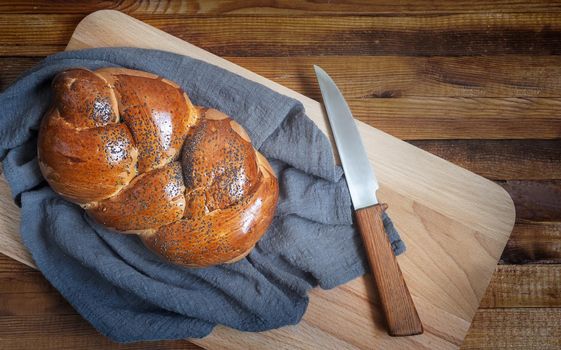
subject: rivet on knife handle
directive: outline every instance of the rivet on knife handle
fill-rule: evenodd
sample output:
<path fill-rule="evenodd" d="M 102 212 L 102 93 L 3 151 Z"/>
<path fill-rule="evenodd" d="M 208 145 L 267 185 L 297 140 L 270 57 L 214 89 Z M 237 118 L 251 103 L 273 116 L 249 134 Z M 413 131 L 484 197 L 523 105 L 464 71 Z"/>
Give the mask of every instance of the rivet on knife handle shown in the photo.
<path fill-rule="evenodd" d="M 371 270 L 376 284 L 388 327 L 390 336 L 398 336 L 416 335 L 423 333 L 423 327 L 393 252 L 388 238 L 384 228 L 382 215 L 384 209 L 381 204 L 359 209 L 355 212 L 359 231 L 360 231 Z"/>

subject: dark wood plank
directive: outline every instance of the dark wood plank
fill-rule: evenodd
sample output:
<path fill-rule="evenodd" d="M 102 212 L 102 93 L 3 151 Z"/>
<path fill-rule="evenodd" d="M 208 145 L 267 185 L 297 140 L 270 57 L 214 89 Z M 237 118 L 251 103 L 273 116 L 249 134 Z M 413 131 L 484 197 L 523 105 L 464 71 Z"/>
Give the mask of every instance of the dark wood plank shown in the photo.
<path fill-rule="evenodd" d="M 503 252 L 500 263 L 507 264 L 561 264 L 561 222 L 527 222 L 525 223 L 517 223 L 507 244 Z"/>
<path fill-rule="evenodd" d="M 76 312 L 58 292 L 52 292 L 48 293 L 44 292 L 38 293 L 4 293 L 0 294 L 0 316 L 42 315 L 52 315 L 75 314 Z"/>
<path fill-rule="evenodd" d="M 411 141 L 412 144 L 478 174 L 490 179 L 501 180 L 538 180 L 561 179 L 561 140 L 427 140 L 425 141 Z M 552 187 L 546 187 L 550 190 L 559 189 L 559 183 L 555 182 Z M 525 184 L 513 182 L 512 185 L 519 188 Z M 507 183 L 506 189 L 510 188 Z"/>
<path fill-rule="evenodd" d="M 489 349 L 530 350 L 551 350 L 561 348 L 561 328 L 558 323 L 561 318 L 561 308 L 543 309 L 482 309 L 477 312 L 468 334 L 460 348 L 464 350 Z"/>
<path fill-rule="evenodd" d="M 431 16 L 353 16 L 331 17 L 328 22 L 321 16 L 301 18 L 293 16 L 266 16 L 194 17 L 186 16 L 140 15 L 136 17 L 152 25 L 221 56 L 253 56 L 343 55 L 472 56 L 510 54 L 557 55 L 561 53 L 561 15 L 556 13 L 514 14 L 491 14 L 486 13 Z M 0 32 L 0 55 L 45 55 L 61 50 L 68 40 L 75 26 L 83 15 L 25 15 L 0 15 L 0 27 L 7 29 Z"/>
<path fill-rule="evenodd" d="M 539 221 L 561 221 L 561 181 L 557 180 L 531 181 L 512 181 L 498 182 L 507 190 L 515 203 L 517 218 L 526 220 Z"/>
<path fill-rule="evenodd" d="M 68 315 L 47 315 L 0 316 L 0 336 L 2 348 L 14 350 L 41 349 L 71 350 L 90 349 L 160 349 L 165 350 L 178 349 L 197 350 L 201 348 L 185 340 L 170 341 L 145 342 L 130 344 L 115 344 L 100 334 L 80 316 L 76 314 Z"/>
<path fill-rule="evenodd" d="M 10 15 L 0 14 L 0 49 L 0 55 L 4 56 L 8 55 L 27 56 L 45 55 L 57 52 L 63 50 L 71 36 L 74 29 L 79 22 L 84 16 L 74 15 Z"/>
<path fill-rule="evenodd" d="M 487 97 L 561 97 L 561 83 L 557 77 L 561 72 L 561 56 L 506 55 L 499 56 L 459 57 L 415 57 L 393 56 L 307 56 L 277 57 L 225 57 L 228 59 L 259 74 L 313 98 L 321 97 L 312 67 L 313 63 L 319 65 L 332 76 L 347 99 L 389 98 L 402 97 L 464 97 L 468 98 Z"/>
<path fill-rule="evenodd" d="M 468 55 L 521 54 L 544 55 L 561 53 L 561 16 L 554 13 L 534 14 L 480 14 L 440 16 L 436 17 L 370 16 L 334 17 L 327 21 L 321 16 L 303 19 L 296 17 L 236 17 L 180 18 L 162 18 L 138 16 L 141 20 L 220 55 L 245 56 L 344 55 L 406 55 L 421 56 Z"/>
<path fill-rule="evenodd" d="M 552 139 L 561 138 L 561 98 L 448 98 L 421 97 L 417 98 L 385 98 L 353 99 L 347 101 L 356 118 L 370 125 L 404 140 L 487 139 Z"/>
<path fill-rule="evenodd" d="M 0 92 L 2 92 L 11 84 L 23 73 L 27 70 L 38 64 L 42 57 L 0 57 Z"/>
<path fill-rule="evenodd" d="M 51 45 L 12 45 L 14 44 L 4 45 L 0 44 L 0 56 L 23 56 L 21 57 L 30 56 L 45 56 L 57 53 L 63 51 L 67 45 L 59 45 L 55 44 Z"/>
<path fill-rule="evenodd" d="M 4 273 L 23 274 L 30 272 L 36 271 L 30 267 L 19 262 L 5 255 L 0 253 L 0 273 Z"/>
<path fill-rule="evenodd" d="M 203 0 L 177 1 L 171 0 L 163 1 L 151 0 L 97 1 L 81 0 L 68 2 L 64 1 L 34 0 L 19 1 L 15 4 L 8 0 L 1 0 L 0 5 L 0 13 L 88 13 L 102 9 L 113 9 L 135 15 L 145 14 L 220 15 L 238 14 L 263 15 L 327 15 L 356 14 L 360 15 L 394 13 L 406 13 L 410 14 L 423 13 L 469 13 L 480 12 L 484 13 L 493 12 L 561 12 L 561 4 L 557 1 L 538 0 L 530 1 L 491 1 L 487 0 L 453 1 L 410 0 L 397 2 L 389 0 L 378 1 L 364 0 L 349 0 L 333 2 L 327 1 L 323 2 L 294 0 L 258 0 L 248 1 L 226 0 Z"/>
<path fill-rule="evenodd" d="M 561 265 L 500 265 L 495 272 L 480 305 L 480 308 L 520 308 L 543 307 L 561 307 L 561 283 L 559 283 L 561 276 Z"/>
<path fill-rule="evenodd" d="M 117 10 L 129 14 L 137 15 L 142 14 L 148 15 L 165 14 L 178 15 L 176 14 L 189 15 L 194 15 L 203 14 L 215 8 L 219 11 L 221 6 L 228 6 L 227 2 L 218 1 L 218 2 L 171 0 L 158 1 L 150 0 L 146 1 L 132 0 L 111 1 L 107 0 L 78 0 L 74 1 L 30 0 L 16 1 L 0 0 L 0 13 L 19 14 L 79 14 L 86 15 L 95 11 L 107 9 Z M 237 5 L 241 9 L 252 6 Z M 547 6 L 545 7 L 554 10 L 556 6 Z M 537 5 L 538 9 L 545 4 Z"/>
<path fill-rule="evenodd" d="M 14 294 L 23 293 L 51 293 L 56 291 L 43 276 L 40 272 L 36 270 L 32 271 L 4 272 L 0 271 L 0 300 L 5 294 L 16 293 Z M 1 259 L 10 259 L 2 255 Z"/>

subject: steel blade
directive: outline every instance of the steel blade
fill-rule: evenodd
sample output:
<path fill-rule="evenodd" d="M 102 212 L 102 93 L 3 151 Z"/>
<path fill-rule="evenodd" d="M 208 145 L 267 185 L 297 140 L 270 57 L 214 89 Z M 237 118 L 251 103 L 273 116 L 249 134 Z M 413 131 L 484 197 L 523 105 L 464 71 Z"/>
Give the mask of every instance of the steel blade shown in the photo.
<path fill-rule="evenodd" d="M 328 74 L 318 66 L 314 65 L 314 67 L 331 127 L 344 171 L 354 208 L 359 209 L 374 205 L 378 203 L 376 192 L 379 186 L 371 165 L 369 161 L 354 119 L 346 101 L 334 82 Z"/>

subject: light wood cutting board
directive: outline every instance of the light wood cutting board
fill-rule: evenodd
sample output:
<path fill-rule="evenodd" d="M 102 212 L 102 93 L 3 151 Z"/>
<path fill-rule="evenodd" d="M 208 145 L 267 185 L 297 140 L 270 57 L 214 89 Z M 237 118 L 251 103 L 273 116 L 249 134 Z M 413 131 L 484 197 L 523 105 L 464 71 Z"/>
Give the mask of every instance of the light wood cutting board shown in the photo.
<path fill-rule="evenodd" d="M 508 194 L 496 184 L 363 123 L 358 123 L 369 158 L 374 165 L 381 185 L 379 197 L 390 205 L 389 212 L 409 249 L 398 260 L 425 327 L 425 334 L 413 337 L 393 338 L 386 334 L 380 308 L 369 275 L 329 291 L 316 289 L 311 292 L 309 308 L 300 324 L 262 333 L 245 333 L 219 326 L 206 338 L 192 340 L 196 344 L 208 348 L 247 349 L 279 348 L 301 349 L 336 349 L 357 348 L 404 349 L 413 348 L 446 349 L 458 348 L 465 336 L 512 229 L 515 217 L 513 204 Z M 125 46 L 166 50 L 203 60 L 241 75 L 301 101 L 305 107 L 308 115 L 324 132 L 328 133 L 323 109 L 319 103 L 212 54 L 119 12 L 104 10 L 89 15 L 77 27 L 66 50 L 96 47 Z M 33 262 L 19 240 L 19 210 L 11 201 L 8 187 L 2 178 L 0 182 L 0 252 L 31 266 Z"/>

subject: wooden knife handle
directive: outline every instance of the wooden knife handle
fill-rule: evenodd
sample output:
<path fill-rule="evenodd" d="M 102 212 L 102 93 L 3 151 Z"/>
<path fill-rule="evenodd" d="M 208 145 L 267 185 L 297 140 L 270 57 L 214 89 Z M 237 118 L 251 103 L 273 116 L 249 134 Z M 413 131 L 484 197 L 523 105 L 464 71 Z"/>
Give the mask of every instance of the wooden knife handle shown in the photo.
<path fill-rule="evenodd" d="M 402 336 L 415 335 L 423 333 L 423 327 L 394 254 L 388 237 L 384 228 L 382 216 L 384 209 L 382 205 L 378 204 L 373 206 L 356 210 L 356 216 L 359 230 L 362 236 L 370 267 L 377 287 L 389 330 L 388 333 L 392 336 Z"/>

